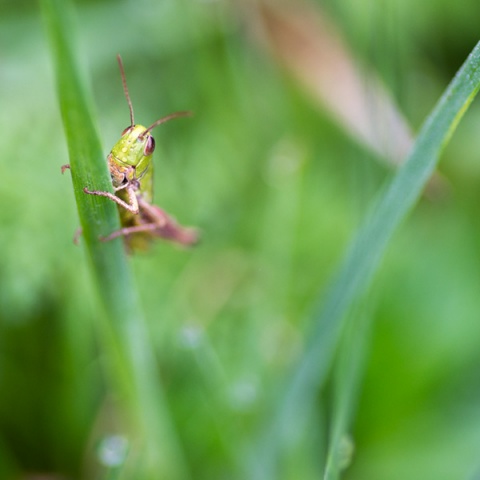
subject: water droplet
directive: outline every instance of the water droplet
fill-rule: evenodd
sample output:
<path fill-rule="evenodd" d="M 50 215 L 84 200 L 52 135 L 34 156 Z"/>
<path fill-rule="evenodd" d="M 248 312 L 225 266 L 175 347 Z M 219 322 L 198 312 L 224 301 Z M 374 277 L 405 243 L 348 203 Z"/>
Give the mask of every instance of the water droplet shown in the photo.
<path fill-rule="evenodd" d="M 98 456 L 101 464 L 108 467 L 118 467 L 124 463 L 128 452 L 129 443 L 127 437 L 120 435 L 111 435 L 104 438 L 101 442 L 98 449 Z"/>

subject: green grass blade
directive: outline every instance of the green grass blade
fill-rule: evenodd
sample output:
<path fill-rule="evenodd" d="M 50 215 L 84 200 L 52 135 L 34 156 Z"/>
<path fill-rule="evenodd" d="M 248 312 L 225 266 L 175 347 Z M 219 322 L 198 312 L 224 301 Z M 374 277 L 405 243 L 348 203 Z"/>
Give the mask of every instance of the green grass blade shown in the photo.
<path fill-rule="evenodd" d="M 115 205 L 107 199 L 84 194 L 83 186 L 103 190 L 111 190 L 111 184 L 105 160 L 93 119 L 91 104 L 91 96 L 81 75 L 75 48 L 73 8 L 69 0 L 42 0 L 41 4 L 51 43 L 63 122 L 67 139 L 72 177 L 81 225 L 83 229 L 83 239 L 90 258 L 96 287 L 106 314 L 99 315 L 97 321 L 107 320 L 102 333 L 106 352 L 109 359 L 110 373 L 115 380 L 117 388 L 130 409 L 132 428 L 140 438 L 133 438 L 135 445 L 141 444 L 141 478 L 185 478 L 185 464 L 181 456 L 170 422 L 158 377 L 153 351 L 149 343 L 144 319 L 140 308 L 132 273 L 120 240 L 105 243 L 99 242 L 98 238 L 119 228 L 118 213 Z"/>
<path fill-rule="evenodd" d="M 343 470 L 349 466 L 354 450 L 354 444 L 349 434 L 350 422 L 353 417 L 357 402 L 359 388 L 363 375 L 365 360 L 367 356 L 372 324 L 372 314 L 369 307 L 356 309 L 349 315 L 347 327 L 343 333 L 341 342 L 336 357 L 333 375 L 334 379 L 332 414 L 329 424 L 329 441 L 324 476 L 324 480 L 335 480 L 339 478 Z"/>
<path fill-rule="evenodd" d="M 355 300 L 359 299 L 366 291 L 394 232 L 417 200 L 436 166 L 441 152 L 480 87 L 480 42 L 474 49 L 451 83 L 422 128 L 409 157 L 376 201 L 370 213 L 354 239 L 321 305 L 314 314 L 311 327 L 307 333 L 305 350 L 287 381 L 284 389 L 273 409 L 272 417 L 262 446 L 254 455 L 252 477 L 264 480 L 268 478 L 278 478 L 275 472 L 277 456 L 281 447 L 292 434 L 300 414 L 307 415 L 314 402 L 318 391 L 326 376 L 343 327 L 343 319 Z"/>

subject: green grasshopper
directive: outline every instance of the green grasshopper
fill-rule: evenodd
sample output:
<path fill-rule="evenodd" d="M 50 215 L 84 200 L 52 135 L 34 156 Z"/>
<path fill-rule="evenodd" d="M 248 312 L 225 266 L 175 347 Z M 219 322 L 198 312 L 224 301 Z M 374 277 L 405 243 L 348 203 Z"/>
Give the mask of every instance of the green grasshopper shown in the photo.
<path fill-rule="evenodd" d="M 86 187 L 82 190 L 87 194 L 101 196 L 108 198 L 117 204 L 120 216 L 122 228 L 100 239 L 105 242 L 118 237 L 123 237 L 128 250 L 145 249 L 153 238 L 164 238 L 183 245 L 191 245 L 197 242 L 198 235 L 195 229 L 183 227 L 177 224 L 175 220 L 157 206 L 152 204 L 153 198 L 153 166 L 152 157 L 155 147 L 155 141 L 150 132 L 155 127 L 177 117 L 190 116 L 190 112 L 186 111 L 176 112 L 159 119 L 147 128 L 141 125 L 135 125 L 133 107 L 130 98 L 121 56 L 117 55 L 124 90 L 130 113 L 130 125 L 123 131 L 120 139 L 113 147 L 107 158 L 114 194 L 106 191 L 90 190 Z M 70 166 L 64 165 L 62 172 Z"/>

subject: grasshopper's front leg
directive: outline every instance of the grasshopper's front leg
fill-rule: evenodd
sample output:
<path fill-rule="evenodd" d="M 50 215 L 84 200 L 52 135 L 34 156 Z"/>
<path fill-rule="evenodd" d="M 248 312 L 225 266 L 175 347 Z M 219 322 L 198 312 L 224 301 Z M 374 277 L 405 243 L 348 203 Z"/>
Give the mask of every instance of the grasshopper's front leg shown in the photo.
<path fill-rule="evenodd" d="M 115 188 L 115 191 L 126 189 L 130 203 L 127 203 L 113 194 L 109 192 L 101 191 L 91 191 L 86 187 L 82 190 L 87 194 L 107 197 L 119 205 L 123 207 L 127 210 L 134 214 L 138 214 L 139 210 L 137 198 L 135 192 L 138 186 L 135 182 L 131 182 L 126 184 L 119 187 Z M 63 174 L 65 170 L 70 169 L 70 164 L 65 165 L 61 166 L 61 173 Z"/>
<path fill-rule="evenodd" d="M 130 212 L 134 214 L 139 214 L 139 209 L 137 197 L 135 192 L 136 188 L 130 184 L 125 185 L 115 189 L 117 191 L 125 188 L 129 199 L 130 204 L 124 201 L 115 195 L 109 192 L 103 191 L 91 191 L 86 187 L 82 190 L 87 194 L 101 196 L 108 198 L 124 208 Z"/>

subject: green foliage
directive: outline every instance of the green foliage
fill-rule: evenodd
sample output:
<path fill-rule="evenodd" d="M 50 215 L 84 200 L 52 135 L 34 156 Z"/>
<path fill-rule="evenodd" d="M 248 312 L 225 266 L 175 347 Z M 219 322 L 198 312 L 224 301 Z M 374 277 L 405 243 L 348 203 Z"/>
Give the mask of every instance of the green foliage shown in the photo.
<path fill-rule="evenodd" d="M 255 25 L 248 9 L 236 11 L 226 2 L 77 2 L 75 13 L 67 1 L 43 0 L 41 4 L 49 45 L 38 12 L 28 4 L 5 6 L 0 23 L 0 43 L 9 45 L 2 58 L 0 101 L 2 200 L 0 254 L 0 478 L 20 478 L 40 474 L 73 478 L 279 478 L 417 479 L 464 478 L 478 469 L 478 313 L 478 110 L 474 104 L 443 156 L 441 196 L 419 198 L 446 141 L 480 85 L 476 49 L 423 127 L 408 162 L 397 173 L 389 172 L 305 96 L 244 27 Z M 421 123 L 473 45 L 474 15 L 447 2 L 445 13 L 432 2 L 384 3 L 373 12 L 373 3 L 325 2 L 359 59 L 379 68 L 413 125 Z M 126 258 L 120 241 L 103 244 L 97 238 L 118 228 L 117 208 L 107 200 L 82 194 L 83 186 L 110 189 L 105 156 L 130 120 L 114 55 L 122 54 L 138 121 L 145 125 L 172 111 L 193 110 L 192 121 L 166 123 L 155 132 L 155 202 L 184 223 L 201 227 L 202 243 L 192 251 L 159 242 L 149 253 Z M 456 33 L 446 53 L 429 22 L 432 12 Z M 80 223 L 84 230 L 80 248 L 73 245 L 72 235 Z M 71 162 L 73 190 L 69 172 L 60 175 L 60 165 Z M 426 50 L 411 44 L 421 34 Z"/>
<path fill-rule="evenodd" d="M 384 253 L 393 233 L 422 192 L 433 173 L 441 152 L 464 113 L 480 88 L 480 42 L 456 76 L 420 132 L 410 156 L 376 200 L 364 224 L 360 226 L 352 244 L 313 320 L 311 328 L 307 330 L 305 347 L 274 408 L 278 408 L 275 413 L 272 430 L 267 440 L 266 450 L 270 452 L 276 448 L 276 444 L 292 436 L 291 429 L 296 427 L 295 416 L 308 414 L 317 392 L 324 381 L 340 336 L 343 318 L 351 307 L 366 291 Z M 341 460 L 332 459 L 328 465 L 326 478 L 338 478 L 329 471 L 339 471 Z M 343 437 L 336 432 L 329 456 L 335 456 Z M 344 393 L 336 398 L 350 399 L 353 395 L 347 384 L 356 381 L 354 376 L 344 387 Z M 258 463 L 266 462 L 271 454 L 261 451 Z M 347 377 L 355 370 L 358 359 L 343 373 Z M 258 478 L 276 478 L 277 475 L 268 474 L 263 471 Z M 345 424 L 340 434 L 347 436 L 349 424 Z M 354 344 L 344 348 L 354 351 L 359 348 Z M 334 430 L 342 419 L 334 423 Z M 363 343 L 363 334 L 357 342 Z M 360 355 L 354 352 L 353 358 Z M 339 406 L 343 403 L 337 400 Z"/>
<path fill-rule="evenodd" d="M 75 46 L 73 14 L 69 2 L 54 0 L 44 0 L 42 5 L 54 56 L 61 111 L 69 149 L 70 166 L 79 214 L 86 246 L 91 259 L 92 268 L 100 298 L 107 314 L 107 322 L 103 335 L 106 340 L 106 352 L 112 364 L 109 372 L 113 379 L 118 382 L 120 391 L 131 403 L 131 414 L 135 419 L 133 427 L 134 436 L 131 441 L 139 444 L 141 464 L 134 475 L 182 478 L 184 467 L 179 465 L 176 443 L 163 402 L 163 397 L 146 328 L 137 297 L 136 290 L 121 239 L 106 243 L 99 241 L 100 236 L 104 236 L 120 228 L 115 204 L 85 194 L 82 189 L 87 185 L 105 191 L 113 191 L 89 105 L 89 97 L 79 72 Z"/>

